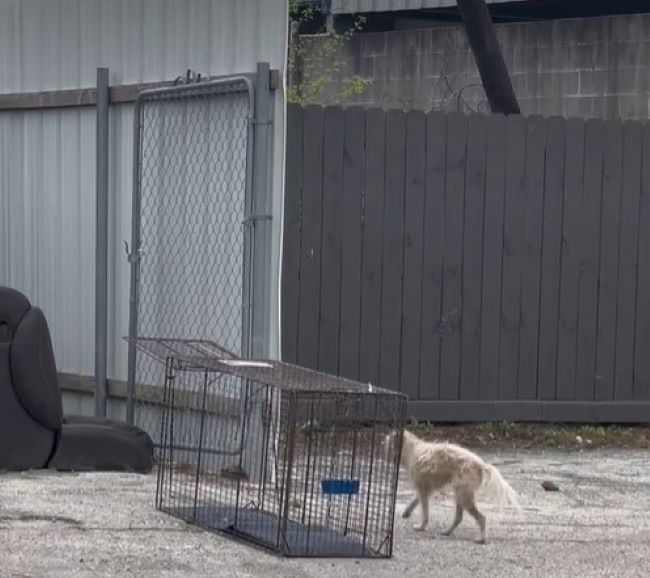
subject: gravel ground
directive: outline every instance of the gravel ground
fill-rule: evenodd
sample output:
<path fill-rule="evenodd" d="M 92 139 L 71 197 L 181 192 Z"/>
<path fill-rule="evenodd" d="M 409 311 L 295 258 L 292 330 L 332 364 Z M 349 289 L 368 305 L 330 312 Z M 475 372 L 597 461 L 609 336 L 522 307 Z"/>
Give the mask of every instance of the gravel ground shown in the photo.
<path fill-rule="evenodd" d="M 417 520 L 417 511 L 411 521 L 396 519 L 395 557 L 390 560 L 285 560 L 218 535 L 199 530 L 156 511 L 152 506 L 155 489 L 155 476 L 112 474 L 60 474 L 45 472 L 0 475 L 0 576 L 303 576 L 307 577 L 392 576 L 506 577 L 511 576 L 580 577 L 603 576 L 647 576 L 650 572 L 650 457 L 646 451 L 603 450 L 571 453 L 552 451 L 515 450 L 482 455 L 499 467 L 521 496 L 524 509 L 521 513 L 484 506 L 488 519 L 488 545 L 475 545 L 476 527 L 471 519 L 466 519 L 452 538 L 440 538 L 439 533 L 453 518 L 451 502 L 443 496 L 432 502 L 430 527 L 426 533 L 413 532 L 410 525 Z M 400 484 L 398 513 L 412 496 L 405 480 Z M 561 487 L 559 492 L 544 492 L 540 482 L 551 479 Z"/>

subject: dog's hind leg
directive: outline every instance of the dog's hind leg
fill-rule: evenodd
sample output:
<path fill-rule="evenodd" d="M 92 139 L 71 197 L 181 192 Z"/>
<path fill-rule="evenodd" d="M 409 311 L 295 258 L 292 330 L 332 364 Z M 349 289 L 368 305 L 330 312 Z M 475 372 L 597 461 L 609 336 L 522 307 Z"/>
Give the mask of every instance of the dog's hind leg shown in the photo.
<path fill-rule="evenodd" d="M 463 507 L 457 503 L 456 508 L 455 517 L 450 527 L 446 530 L 442 532 L 442 536 L 450 536 L 458 526 L 461 522 L 463 517 Z"/>
<path fill-rule="evenodd" d="M 402 514 L 402 518 L 406 519 L 410 517 L 413 511 L 419 502 L 419 497 L 416 495 L 413 499 L 405 509 Z"/>
<path fill-rule="evenodd" d="M 474 496 L 474 492 L 468 489 L 463 489 L 458 492 L 457 498 L 459 503 L 477 522 L 480 530 L 480 537 L 476 542 L 480 544 L 486 544 L 486 518 L 476 507 Z"/>
<path fill-rule="evenodd" d="M 424 531 L 428 525 L 429 513 L 429 497 L 428 493 L 420 490 L 418 492 L 418 499 L 421 505 L 422 512 L 422 516 L 421 523 L 412 527 L 417 531 Z"/>

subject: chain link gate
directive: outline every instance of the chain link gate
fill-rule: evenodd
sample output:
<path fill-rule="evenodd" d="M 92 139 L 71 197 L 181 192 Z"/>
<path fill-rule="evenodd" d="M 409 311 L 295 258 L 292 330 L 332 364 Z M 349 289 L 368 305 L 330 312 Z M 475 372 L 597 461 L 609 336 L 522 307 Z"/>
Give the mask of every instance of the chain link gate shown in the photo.
<path fill-rule="evenodd" d="M 180 340 L 204 340 L 217 343 L 234 355 L 248 357 L 252 354 L 253 339 L 254 263 L 255 226 L 260 186 L 255 184 L 256 172 L 264 173 L 256 178 L 266 181 L 268 166 L 254 167 L 261 152 L 263 164 L 268 162 L 268 133 L 260 134 L 258 127 L 270 124 L 260 122 L 260 86 L 266 89 L 267 102 L 261 104 L 269 109 L 268 65 L 259 65 L 257 75 L 243 75 L 141 92 L 135 107 L 134 132 L 133 227 L 130 260 L 131 266 L 131 287 L 129 337 L 162 337 Z M 164 377 L 159 375 L 153 361 L 138 353 L 130 342 L 128 360 L 127 421 L 145 429 L 158 444 L 161 427 Z M 238 384 L 231 384 L 230 395 L 238 397 Z"/>

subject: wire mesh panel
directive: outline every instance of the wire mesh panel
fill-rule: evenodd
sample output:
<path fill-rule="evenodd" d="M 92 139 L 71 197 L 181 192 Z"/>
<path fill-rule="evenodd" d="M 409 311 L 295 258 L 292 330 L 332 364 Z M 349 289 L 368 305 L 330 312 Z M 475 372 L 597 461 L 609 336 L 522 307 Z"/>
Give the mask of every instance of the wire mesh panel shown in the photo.
<path fill-rule="evenodd" d="M 216 340 L 237 355 L 248 351 L 248 298 L 250 287 L 249 234 L 245 225 L 250 199 L 250 119 L 253 111 L 251 85 L 245 77 L 146 91 L 139 97 L 135 115 L 134 225 L 132 256 L 132 302 L 130 335 L 166 335 L 176 339 L 198 338 Z M 129 360 L 129 418 L 157 439 L 163 392 L 154 367 L 131 350 Z"/>
<path fill-rule="evenodd" d="M 388 557 L 392 555 L 393 526 L 402 428 L 405 419 L 406 397 L 396 393 L 276 361 L 249 361 L 234 357 L 215 346 L 189 342 L 137 338 L 134 342 L 161 370 L 165 406 L 160 433 L 160 454 L 156 503 L 159 509 L 212 530 L 227 532 L 287 556 L 358 557 Z"/>

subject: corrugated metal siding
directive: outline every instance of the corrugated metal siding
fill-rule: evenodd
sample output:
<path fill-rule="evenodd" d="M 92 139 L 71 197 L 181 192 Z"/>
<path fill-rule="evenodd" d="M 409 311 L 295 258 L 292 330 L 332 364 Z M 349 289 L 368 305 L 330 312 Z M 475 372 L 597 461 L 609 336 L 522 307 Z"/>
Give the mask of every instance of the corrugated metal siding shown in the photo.
<path fill-rule="evenodd" d="M 0 93 L 31 91 L 95 86 L 97 66 L 105 66 L 111 69 L 111 83 L 133 83 L 171 79 L 191 68 L 205 74 L 224 74 L 251 71 L 257 61 L 268 60 L 275 69 L 284 67 L 283 51 L 288 0 L 131 0 L 1 0 L 0 5 Z"/>
<path fill-rule="evenodd" d="M 97 66 L 109 66 L 112 85 L 173 79 L 189 68 L 207 75 L 253 72 L 258 61 L 268 61 L 273 68 L 285 70 L 287 0 L 12 0 L 0 1 L 0 93 L 21 92 L 95 86 Z M 95 112 L 91 108 L 0 113 L 0 283 L 18 288 L 45 311 L 49 321 L 60 371 L 90 375 L 94 369 Z M 126 348 L 121 339 L 128 331 L 129 270 L 122 243 L 131 237 L 132 106 L 113 106 L 110 113 L 109 330 L 109 378 L 125 379 Z M 284 159 L 284 114 L 280 90 L 276 102 L 273 192 L 273 215 L 281 215 Z M 274 220 L 274 278 L 279 279 L 280 216 Z M 271 335 L 271 352 L 277 354 L 278 339 Z M 273 328 L 279 328 L 279 311 L 273 311 Z M 275 304 L 278 288 L 272 287 Z"/>
<path fill-rule="evenodd" d="M 60 366 L 69 371 L 92 374 L 94 347 L 94 189 L 95 145 L 94 110 L 78 110 L 0 114 L 0 197 L 2 201 L 2 214 L 0 218 L 0 236 L 2 247 L 0 255 L 0 282 L 24 290 L 33 302 L 42 306 L 48 316 Z"/>
<path fill-rule="evenodd" d="M 361 13 L 368 12 L 383 12 L 440 8 L 448 7 L 456 5 L 456 0 L 332 0 L 331 11 L 335 14 Z M 522 1 L 525 0 L 487 0 L 488 3 L 498 3 Z"/>
<path fill-rule="evenodd" d="M 94 415 L 94 396 L 89 393 L 84 393 L 73 391 L 62 391 L 62 402 L 63 410 L 65 415 Z M 126 403 L 124 399 L 120 398 L 108 398 L 107 403 L 107 418 L 126 421 Z"/>

